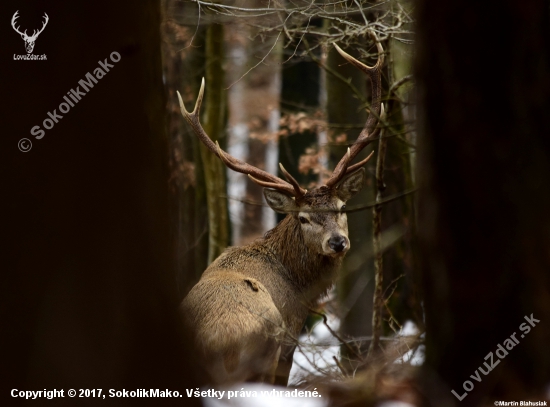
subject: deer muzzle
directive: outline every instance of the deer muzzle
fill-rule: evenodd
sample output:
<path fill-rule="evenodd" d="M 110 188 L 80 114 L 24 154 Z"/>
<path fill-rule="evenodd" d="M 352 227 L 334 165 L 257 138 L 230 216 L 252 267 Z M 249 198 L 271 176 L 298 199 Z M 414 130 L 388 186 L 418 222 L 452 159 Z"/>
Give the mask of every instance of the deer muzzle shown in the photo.
<path fill-rule="evenodd" d="M 345 236 L 338 234 L 334 234 L 327 240 L 327 245 L 330 250 L 330 252 L 335 253 L 343 253 L 349 250 L 349 239 Z"/>

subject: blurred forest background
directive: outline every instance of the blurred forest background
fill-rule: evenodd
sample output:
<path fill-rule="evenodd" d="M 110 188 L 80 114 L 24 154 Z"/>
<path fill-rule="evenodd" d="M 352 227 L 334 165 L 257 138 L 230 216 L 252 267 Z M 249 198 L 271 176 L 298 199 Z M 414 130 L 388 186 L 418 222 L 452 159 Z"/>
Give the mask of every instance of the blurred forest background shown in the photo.
<path fill-rule="evenodd" d="M 491 6 L 461 10 L 425 2 L 400 1 L 239 1 L 225 2 L 165 0 L 162 31 L 164 76 L 168 99 L 171 182 L 174 223 L 178 227 L 176 240 L 178 289 L 182 298 L 199 278 L 205 267 L 229 245 L 242 245 L 262 235 L 281 219 L 264 204 L 261 189 L 242 175 L 227 170 L 219 160 L 202 147 L 181 117 L 175 91 L 180 90 L 189 109 L 194 104 L 202 76 L 206 78 L 206 95 L 201 119 L 208 134 L 232 155 L 275 174 L 280 161 L 306 188 L 321 183 L 362 129 L 368 111 L 370 90 L 364 75 L 335 53 L 333 42 L 370 66 L 377 60 L 373 39 L 382 42 L 386 55 L 383 79 L 383 100 L 387 113 L 382 123 L 381 141 L 363 152 L 364 156 L 374 149 L 377 157 L 367 165 L 368 185 L 352 203 L 349 218 L 351 247 L 336 287 L 317 314 L 312 314 L 301 339 L 291 380 L 306 386 L 323 377 L 352 378 L 365 369 L 379 379 L 385 376 L 393 385 L 379 386 L 375 394 L 398 392 L 404 401 L 418 403 L 419 397 L 408 381 L 415 366 L 424 365 L 428 386 L 441 405 L 455 402 L 444 382 L 453 384 L 463 395 L 462 384 L 490 350 L 506 338 L 507 332 L 535 309 L 548 315 L 548 257 L 530 270 L 532 279 L 524 279 L 517 273 L 527 259 L 510 229 L 529 235 L 530 222 L 510 189 L 525 175 L 526 150 L 512 158 L 507 135 L 537 138 L 537 131 L 521 124 L 530 108 L 518 89 L 526 86 L 524 72 L 548 66 L 548 53 L 533 61 L 540 48 L 548 51 L 548 8 L 526 35 L 499 24 L 489 31 L 482 22 Z M 484 388 L 465 402 L 476 404 L 488 393 L 540 391 L 548 381 L 549 359 L 527 350 L 513 355 L 523 368 L 511 362 L 502 374 L 477 385 Z M 502 8 L 510 25 L 527 24 L 544 2 L 532 2 L 532 7 Z M 524 70 L 512 68 L 506 72 L 488 56 L 514 54 Z M 506 301 L 518 288 L 540 290 L 536 300 Z M 499 319 L 499 329 L 478 341 L 488 315 Z M 466 351 L 476 355 L 465 369 L 454 369 Z M 536 257 L 549 252 L 547 232 L 535 241 L 541 245 Z M 474 50 L 478 31 L 487 34 L 491 44 Z M 374 360 L 366 353 L 370 345 L 385 350 Z M 518 40 L 522 35 L 533 36 L 531 51 Z M 548 337 L 548 327 L 531 341 L 539 343 Z M 549 197 L 535 181 L 533 194 Z M 543 168 L 531 171 L 548 175 L 548 166 L 540 156 Z M 516 116 L 517 131 L 503 125 Z M 502 190 L 499 186 L 508 173 L 513 180 Z M 452 19 L 464 15 L 466 31 Z M 433 332 L 425 333 L 425 322 L 435 324 Z M 404 365 L 399 373 L 392 372 L 396 361 Z M 502 249 L 511 245 L 515 249 L 502 256 Z M 508 87 L 515 89 L 513 98 L 507 97 Z M 542 89 L 549 81 L 539 76 Z M 424 139 L 417 136 L 419 128 L 424 129 Z M 377 310 L 382 323 L 372 319 Z M 535 147 L 536 155 L 549 150 Z M 425 343 L 432 344 L 425 356 Z M 399 390 L 395 381 L 409 390 Z M 418 156 L 417 145 L 425 148 Z M 507 171 L 496 171 L 503 164 Z"/>
<path fill-rule="evenodd" d="M 277 175 L 279 161 L 307 188 L 322 184 L 364 126 L 370 99 L 366 76 L 339 56 L 331 43 L 336 42 L 348 52 L 371 66 L 376 62 L 377 53 L 373 37 L 382 42 L 386 53 L 383 98 L 387 114 L 384 122 L 385 170 L 379 186 L 375 180 L 376 159 L 368 165 L 368 185 L 349 206 L 348 220 L 352 250 L 346 257 L 338 286 L 321 309 L 331 317 L 332 327 L 346 339 L 342 349 L 346 372 L 354 372 L 357 357 L 364 354 L 372 336 L 372 318 L 374 286 L 373 211 L 381 211 L 384 228 L 377 235 L 383 254 L 385 288 L 383 305 L 384 335 L 398 332 L 407 320 L 422 328 L 422 314 L 416 286 L 412 279 L 414 234 L 413 175 L 416 134 L 414 91 L 411 72 L 412 44 L 410 5 L 405 2 L 387 2 L 380 4 L 341 1 L 328 4 L 300 2 L 294 4 L 247 1 L 224 3 L 166 1 L 163 29 L 163 49 L 165 81 L 168 98 L 170 142 L 171 186 L 176 203 L 174 224 L 178 224 L 178 283 L 182 298 L 196 282 L 208 264 L 229 245 L 241 245 L 261 236 L 281 219 L 263 201 L 262 188 L 248 180 L 246 176 L 230 171 L 200 143 L 182 119 L 175 92 L 179 89 L 189 109 L 194 104 L 202 76 L 207 80 L 202 120 L 206 132 L 232 155 Z M 303 361 L 319 373 L 341 372 L 329 355 L 328 367 Z M 312 317 L 307 329 L 322 318 L 318 315 Z M 365 149 L 362 158 L 377 146 Z"/>

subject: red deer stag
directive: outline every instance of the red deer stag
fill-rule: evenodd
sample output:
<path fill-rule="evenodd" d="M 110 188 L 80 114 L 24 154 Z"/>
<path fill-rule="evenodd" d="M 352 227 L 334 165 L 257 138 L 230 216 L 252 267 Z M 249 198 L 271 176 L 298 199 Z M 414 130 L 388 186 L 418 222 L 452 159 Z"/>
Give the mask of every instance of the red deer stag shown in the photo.
<path fill-rule="evenodd" d="M 272 210 L 288 214 L 275 228 L 266 233 L 264 237 L 246 246 L 228 248 L 205 270 L 200 280 L 182 301 L 181 310 L 185 321 L 192 331 L 205 365 L 215 383 L 222 384 L 244 381 L 262 381 L 286 384 L 290 370 L 297 337 L 304 325 L 309 310 L 334 284 L 344 255 L 350 248 L 345 203 L 363 187 L 365 176 L 364 165 L 372 155 L 353 165 L 349 164 L 363 148 L 378 137 L 377 123 L 384 109 L 381 103 L 381 69 L 384 59 L 382 46 L 377 42 L 378 60 L 375 66 L 368 67 L 335 46 L 339 53 L 368 76 L 372 85 L 372 103 L 369 116 L 362 131 L 355 142 L 336 166 L 326 185 L 307 191 L 280 165 L 280 169 L 286 181 L 229 155 L 210 139 L 199 122 L 199 112 L 204 92 L 204 78 L 193 112 L 187 112 L 178 91 L 182 114 L 200 140 L 232 170 L 249 175 L 251 180 L 264 187 L 264 197 Z"/>

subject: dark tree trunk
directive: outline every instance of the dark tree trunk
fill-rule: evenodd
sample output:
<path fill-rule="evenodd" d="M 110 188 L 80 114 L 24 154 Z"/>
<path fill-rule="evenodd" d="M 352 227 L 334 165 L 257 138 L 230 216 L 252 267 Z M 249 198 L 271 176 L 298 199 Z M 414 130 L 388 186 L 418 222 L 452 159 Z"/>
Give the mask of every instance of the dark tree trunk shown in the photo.
<path fill-rule="evenodd" d="M 11 390 L 65 389 L 65 398 L 32 400 L 33 405 L 152 405 L 149 398 L 108 398 L 108 390 L 151 388 L 178 390 L 202 385 L 200 367 L 194 364 L 192 353 L 187 350 L 177 311 L 178 298 L 174 274 L 174 244 L 169 221 L 168 158 L 160 47 L 160 2 L 154 1 L 139 3 L 124 1 L 115 3 L 102 0 L 85 5 L 77 2 L 57 4 L 38 1 L 12 2 L 2 15 L 12 15 L 16 11 L 38 27 L 45 11 L 51 19 L 36 43 L 35 54 L 47 54 L 47 61 L 4 61 L 2 93 L 10 98 L 3 111 L 3 162 L 9 165 L 9 178 L 3 182 L 3 213 L 10 217 L 2 226 L 5 233 L 1 288 L 2 344 L 2 398 L 10 398 L 1 405 L 28 405 L 28 400 L 8 397 Z M 34 125 L 40 125 L 64 101 L 63 96 L 105 59 L 114 66 L 39 140 L 28 133 Z M 8 25 L 5 34 L 6 54 L 24 54 L 23 41 Z M 71 389 L 102 389 L 107 398 L 70 398 L 66 390 Z M 28 137 L 34 143 L 31 151 L 23 153 L 16 148 L 20 137 Z M 165 405 L 181 405 L 181 398 L 163 399 Z M 120 53 L 120 61 L 113 63 L 109 56 L 114 52 Z M 199 399 L 185 399 L 186 405 L 199 405 Z"/>
<path fill-rule="evenodd" d="M 206 92 L 201 117 L 203 125 L 205 131 L 214 142 L 218 141 L 221 147 L 225 149 L 226 139 L 225 129 L 226 117 L 226 97 L 223 65 L 224 51 L 223 41 L 224 41 L 222 24 L 213 23 L 207 28 L 206 39 L 205 80 L 208 88 Z M 229 242 L 229 227 L 225 165 L 204 145 L 200 144 L 200 153 L 203 165 L 207 197 L 209 234 L 208 265 L 225 250 Z"/>
<path fill-rule="evenodd" d="M 426 390 L 433 406 L 458 405 L 458 399 L 450 393 L 452 388 L 460 397 L 464 395 L 463 383 L 469 380 L 474 387 L 461 402 L 461 406 L 478 405 L 496 400 L 526 400 L 529 396 L 539 400 L 550 380 L 550 255 L 550 146 L 548 113 L 550 109 L 550 35 L 549 2 L 541 0 L 514 2 L 491 1 L 471 3 L 459 1 L 421 0 L 418 11 L 418 57 L 417 72 L 421 87 L 422 129 L 419 154 L 420 202 L 420 219 L 418 227 L 421 239 L 427 332 L 426 338 L 427 350 L 425 373 L 430 379 Z M 486 355 L 497 350 L 514 332 L 520 343 L 479 383 L 471 378 L 483 363 Z M 531 315 L 540 321 L 527 335 L 518 328 Z"/>
<path fill-rule="evenodd" d="M 382 313 L 384 321 L 390 320 L 393 316 L 399 325 L 408 320 L 412 320 L 422 328 L 423 320 L 417 288 L 417 283 L 413 278 L 414 262 L 413 249 L 416 230 L 414 208 L 414 197 L 411 193 L 381 206 L 382 220 L 383 278 L 384 282 L 383 286 L 385 293 L 384 299 L 388 301 L 388 307 L 391 311 L 392 315 L 384 308 Z M 403 78 L 394 78 L 396 67 L 395 54 L 400 51 L 394 47 L 395 42 L 385 41 L 384 46 L 387 52 L 387 64 L 384 70 L 383 85 L 385 89 L 384 94 L 388 96 L 384 102 L 388 127 L 381 133 L 386 139 L 387 145 L 383 177 L 385 188 L 382 194 L 384 198 L 411 192 L 414 187 L 411 159 L 411 140 L 410 133 L 406 133 L 406 127 L 404 121 L 403 105 L 395 92 L 388 94 L 387 90 L 397 81 Z M 398 325 L 392 322 L 390 327 L 388 323 L 383 323 L 385 334 L 391 334 L 395 330 L 399 329 Z"/>
<path fill-rule="evenodd" d="M 172 210 L 172 226 L 176 231 L 175 247 L 177 252 L 176 271 L 179 292 L 181 299 L 198 280 L 207 265 L 208 249 L 208 217 L 203 166 L 196 137 L 182 117 L 176 91 L 180 92 L 187 106 L 191 108 L 199 91 L 201 79 L 205 74 L 205 46 L 206 28 L 201 26 L 195 34 L 195 27 L 198 16 L 197 5 L 171 0 L 167 0 L 163 6 L 165 11 L 162 26 L 163 61 L 164 65 L 165 88 L 167 95 L 170 162 L 170 186 Z M 193 46 L 189 46 L 194 32 Z M 173 15 L 186 17 L 174 19 Z"/>

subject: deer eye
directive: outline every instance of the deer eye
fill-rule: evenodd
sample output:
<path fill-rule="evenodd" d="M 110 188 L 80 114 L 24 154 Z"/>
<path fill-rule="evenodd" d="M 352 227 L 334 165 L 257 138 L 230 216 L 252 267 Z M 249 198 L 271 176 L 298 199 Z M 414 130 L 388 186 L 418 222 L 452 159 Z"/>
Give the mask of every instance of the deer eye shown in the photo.
<path fill-rule="evenodd" d="M 341 212 L 344 212 L 346 208 L 346 205 L 343 205 L 340 209 Z"/>
<path fill-rule="evenodd" d="M 309 223 L 309 220 L 306 218 L 302 216 L 299 216 L 299 221 L 303 224 Z"/>

